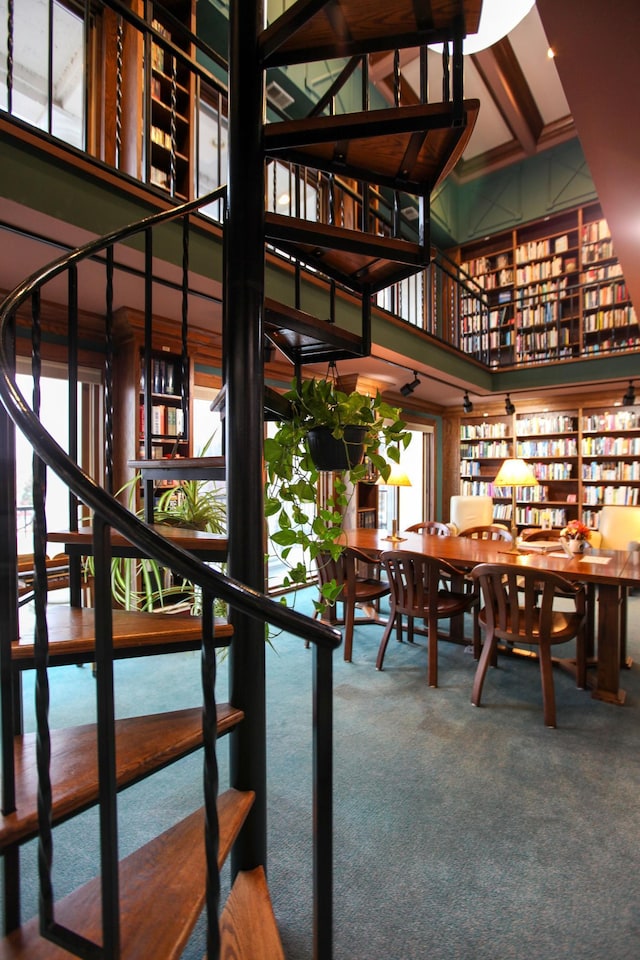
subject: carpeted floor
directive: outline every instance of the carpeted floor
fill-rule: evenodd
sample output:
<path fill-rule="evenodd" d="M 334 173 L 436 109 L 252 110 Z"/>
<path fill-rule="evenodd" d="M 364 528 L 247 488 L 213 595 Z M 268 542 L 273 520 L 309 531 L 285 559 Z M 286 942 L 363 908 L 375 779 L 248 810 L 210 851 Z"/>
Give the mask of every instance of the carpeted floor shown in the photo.
<path fill-rule="evenodd" d="M 353 664 L 335 657 L 335 960 L 616 960 L 635 960 L 640 951 L 640 803 L 640 669 L 636 664 L 621 677 L 628 699 L 622 709 L 595 701 L 560 671 L 555 671 L 559 729 L 549 730 L 543 726 L 538 666 L 532 662 L 506 660 L 488 674 L 482 709 L 472 708 L 469 699 L 475 661 L 462 647 L 442 642 L 439 648 L 439 689 L 427 688 L 425 638 L 412 645 L 390 642 L 383 673 L 373 666 L 382 627 L 356 627 Z M 267 652 L 269 743 L 269 883 L 288 960 L 309 960 L 311 953 L 311 882 L 310 789 L 311 655 L 301 642 L 281 635 Z M 201 803 L 201 756 L 196 754 L 124 793 L 119 806 L 123 855 Z M 199 654 L 118 662 L 116 683 L 119 715 L 197 704 L 199 697 Z M 97 837 L 95 810 L 56 830 L 56 896 L 93 875 Z M 52 722 L 60 726 L 92 719 L 94 682 L 88 667 L 52 670 Z M 23 875 L 26 914 L 34 912 L 35 849 L 25 848 Z M 630 602 L 629 654 L 640 659 L 640 597 Z M 202 923 L 184 953 L 185 960 L 201 960 L 205 948 Z M 227 697 L 225 664 L 220 670 L 220 700 Z M 221 749 L 222 783 L 226 776 L 226 749 Z M 30 700 L 30 680 L 25 677 L 25 699 Z"/>

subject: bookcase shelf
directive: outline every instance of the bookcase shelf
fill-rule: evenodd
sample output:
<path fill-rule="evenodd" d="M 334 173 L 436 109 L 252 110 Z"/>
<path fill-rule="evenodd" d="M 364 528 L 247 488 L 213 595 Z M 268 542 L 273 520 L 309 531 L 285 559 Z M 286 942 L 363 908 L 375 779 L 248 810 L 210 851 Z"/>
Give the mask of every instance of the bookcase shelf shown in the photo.
<path fill-rule="evenodd" d="M 516 526 L 520 529 L 527 526 L 563 527 L 569 520 L 580 519 L 597 530 L 600 510 L 605 504 L 640 505 L 640 404 L 618 408 L 611 404 L 597 407 L 584 406 L 548 412 L 519 412 L 512 416 L 461 416 L 459 432 L 459 493 L 469 495 L 491 495 L 494 500 L 494 519 L 511 523 L 511 488 L 494 488 L 493 481 L 505 457 L 515 455 L 528 461 L 539 484 L 516 489 Z"/>
<path fill-rule="evenodd" d="M 461 347 L 494 367 L 572 358 L 585 354 L 634 349 L 640 345 L 640 328 L 612 243 L 607 223 L 598 204 L 590 204 L 450 251 L 469 278 L 469 291 L 461 294 L 459 304 Z"/>

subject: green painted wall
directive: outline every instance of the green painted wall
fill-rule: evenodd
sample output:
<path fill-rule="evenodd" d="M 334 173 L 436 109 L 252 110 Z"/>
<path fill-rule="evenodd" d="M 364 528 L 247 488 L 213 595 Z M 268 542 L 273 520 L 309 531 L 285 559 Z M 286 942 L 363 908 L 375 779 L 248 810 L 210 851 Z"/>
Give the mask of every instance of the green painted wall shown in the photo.
<path fill-rule="evenodd" d="M 451 176 L 432 199 L 432 221 L 436 228 L 452 239 L 452 245 L 491 235 L 581 204 L 597 200 L 597 194 L 579 141 L 574 139 L 489 175 L 458 184 Z"/>

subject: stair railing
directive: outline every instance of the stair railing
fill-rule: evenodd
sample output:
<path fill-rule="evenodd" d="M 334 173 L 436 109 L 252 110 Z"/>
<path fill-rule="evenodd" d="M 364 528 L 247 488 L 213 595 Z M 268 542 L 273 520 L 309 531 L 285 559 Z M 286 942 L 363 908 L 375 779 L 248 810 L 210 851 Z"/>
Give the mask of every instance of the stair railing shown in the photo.
<path fill-rule="evenodd" d="M 107 303 L 112 303 L 113 246 L 139 234 L 147 239 L 158 226 L 185 217 L 223 195 L 223 188 L 206 197 L 148 217 L 64 255 L 22 282 L 0 305 L 0 439 L 6 479 L 0 498 L 0 534 L 6 560 L 0 569 L 0 585 L 8 602 L 8 616 L 0 627 L 1 724 L 3 779 L 2 811 L 6 814 L 16 810 L 16 786 L 14 764 L 14 675 L 10 643 L 17 637 L 16 517 L 14 424 L 22 431 L 34 450 L 34 569 L 36 697 L 41 930 L 45 936 L 77 956 L 113 960 L 120 958 L 116 775 L 115 764 L 112 603 L 110 582 L 113 532 L 122 534 L 139 556 L 150 558 L 201 588 L 204 599 L 202 620 L 203 642 L 202 671 L 206 831 L 208 942 L 209 960 L 219 957 L 218 909 L 219 905 L 216 732 L 216 705 L 214 695 L 217 638 L 212 610 L 215 597 L 236 610 L 310 641 L 313 648 L 313 732 L 314 958 L 331 960 L 332 913 L 332 654 L 341 641 L 340 632 L 302 615 L 210 567 L 173 544 L 127 509 L 81 467 L 43 427 L 40 418 L 41 327 L 40 308 L 42 291 L 48 282 L 67 276 L 72 367 L 77 361 L 77 265 L 107 251 Z M 49 643 L 47 616 L 45 549 L 46 539 L 46 469 L 52 469 L 68 487 L 71 497 L 91 513 L 95 567 L 95 638 L 102 902 L 102 945 L 96 944 L 56 921 L 51 872 L 53 849 L 48 677 Z M 19 309 L 30 303 L 32 323 L 33 410 L 22 395 L 15 380 L 15 322 Z M 14 873 L 5 870 L 5 880 L 13 884 L 4 896 L 10 905 L 6 929 L 19 926 L 19 865 L 13 849 L 6 859 Z M 152 269 L 151 256 L 145 256 L 148 271 Z M 107 348 L 107 366 L 113 361 Z"/>

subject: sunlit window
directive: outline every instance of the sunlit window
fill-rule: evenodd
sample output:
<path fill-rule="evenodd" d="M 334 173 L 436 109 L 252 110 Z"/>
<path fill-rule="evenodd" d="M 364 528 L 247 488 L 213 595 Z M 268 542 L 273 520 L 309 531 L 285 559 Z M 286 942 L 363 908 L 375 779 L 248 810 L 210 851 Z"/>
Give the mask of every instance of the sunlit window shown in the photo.
<path fill-rule="evenodd" d="M 8 73 L 9 32 L 6 26 L 8 22 L 8 0 L 0 0 L 1 45 L 0 54 L 0 105 L 14 116 L 74 146 L 82 148 L 84 140 L 84 40 L 83 19 L 68 6 L 54 0 L 32 0 L 28 3 L 14 3 L 12 73 Z"/>

